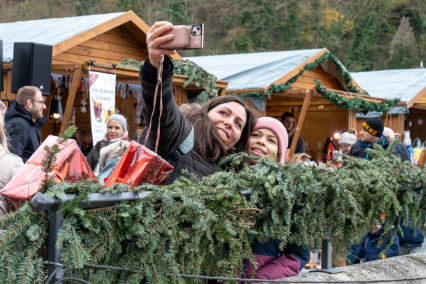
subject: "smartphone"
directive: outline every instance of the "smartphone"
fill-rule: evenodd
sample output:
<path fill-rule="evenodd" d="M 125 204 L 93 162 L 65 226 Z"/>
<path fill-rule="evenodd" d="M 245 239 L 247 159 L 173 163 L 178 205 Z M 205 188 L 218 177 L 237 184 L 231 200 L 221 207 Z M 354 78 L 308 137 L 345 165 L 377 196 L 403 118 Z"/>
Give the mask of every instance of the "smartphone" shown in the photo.
<path fill-rule="evenodd" d="M 174 26 L 172 30 L 165 33 L 162 36 L 170 34 L 174 35 L 173 39 L 167 42 L 160 45 L 159 47 L 163 49 L 175 50 L 194 49 L 199 49 L 203 48 L 204 26 L 203 24 L 194 24 L 192 25 L 182 25 Z"/>

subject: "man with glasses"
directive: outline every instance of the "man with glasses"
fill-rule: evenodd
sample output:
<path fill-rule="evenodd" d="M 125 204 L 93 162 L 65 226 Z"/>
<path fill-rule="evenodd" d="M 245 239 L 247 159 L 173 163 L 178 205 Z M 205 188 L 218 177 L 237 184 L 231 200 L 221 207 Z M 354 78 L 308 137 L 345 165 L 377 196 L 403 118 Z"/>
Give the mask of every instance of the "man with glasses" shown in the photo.
<path fill-rule="evenodd" d="M 43 110 L 46 109 L 45 100 L 39 88 L 31 86 L 26 86 L 19 89 L 16 96 L 16 100 L 11 103 L 7 110 L 5 117 L 6 122 L 5 127 L 7 133 L 10 139 L 9 143 L 11 152 L 16 155 L 22 158 L 23 162 L 25 163 L 40 145 L 41 141 L 40 128 L 46 123 L 47 118 L 43 116 Z"/>

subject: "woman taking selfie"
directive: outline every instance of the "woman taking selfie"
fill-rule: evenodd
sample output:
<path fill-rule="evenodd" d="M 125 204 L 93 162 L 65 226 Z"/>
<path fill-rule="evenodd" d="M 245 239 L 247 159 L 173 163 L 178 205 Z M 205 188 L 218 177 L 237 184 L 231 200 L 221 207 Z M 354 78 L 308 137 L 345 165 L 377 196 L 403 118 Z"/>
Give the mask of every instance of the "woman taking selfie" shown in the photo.
<path fill-rule="evenodd" d="M 169 184 L 181 175 L 181 171 L 185 169 L 199 176 L 203 176 L 214 173 L 217 167 L 217 163 L 220 158 L 231 152 L 246 151 L 247 140 L 254 124 L 255 117 L 253 112 L 239 97 L 229 96 L 217 97 L 207 102 L 199 109 L 195 109 L 188 114 L 188 119 L 183 115 L 175 103 L 172 90 L 173 64 L 169 57 L 165 56 L 162 75 L 162 85 L 158 89 L 158 94 L 154 109 L 154 97 L 157 81 L 157 69 L 162 55 L 174 55 L 175 51 L 158 48 L 161 44 L 172 40 L 173 35 L 162 35 L 173 28 L 172 24 L 167 22 L 157 22 L 152 26 L 147 35 L 148 57 L 140 71 L 140 79 L 142 87 L 143 103 L 143 115 L 146 120 L 147 129 L 139 138 L 140 143 L 154 150 L 156 145 L 158 125 L 160 123 L 160 134 L 158 140 L 158 154 L 169 161 L 175 169 L 165 184 Z M 162 96 L 161 118 L 159 122 L 161 96 Z M 145 143 L 146 134 L 149 129 L 149 135 Z"/>

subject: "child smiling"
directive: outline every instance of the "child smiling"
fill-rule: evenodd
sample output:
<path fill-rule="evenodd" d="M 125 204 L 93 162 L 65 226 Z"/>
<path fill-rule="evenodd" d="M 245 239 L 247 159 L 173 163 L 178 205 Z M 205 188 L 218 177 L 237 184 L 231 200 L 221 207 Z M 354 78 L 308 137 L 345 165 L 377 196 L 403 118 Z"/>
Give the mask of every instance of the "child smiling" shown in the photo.
<path fill-rule="evenodd" d="M 291 243 L 284 245 L 284 250 L 280 250 L 280 241 L 271 239 L 264 243 L 259 242 L 256 238 L 251 245 L 252 252 L 258 268 L 254 272 L 254 265 L 248 261 L 245 262 L 244 277 L 250 278 L 253 272 L 255 279 L 276 279 L 290 276 L 297 275 L 310 259 L 310 252 L 309 248 L 303 248 Z M 248 150 L 250 154 L 277 162 L 281 164 L 285 161 L 288 142 L 288 136 L 286 128 L 278 120 L 271 117 L 261 117 L 256 121 L 252 132 L 248 140 Z M 258 160 L 250 162 L 255 164 Z"/>
<path fill-rule="evenodd" d="M 281 122 L 274 118 L 270 117 L 261 117 L 256 120 L 255 126 L 248 140 L 248 148 L 249 153 L 263 158 L 265 157 L 273 161 L 277 161 L 279 163 L 284 163 L 286 150 L 288 145 L 288 137 L 286 129 Z"/>

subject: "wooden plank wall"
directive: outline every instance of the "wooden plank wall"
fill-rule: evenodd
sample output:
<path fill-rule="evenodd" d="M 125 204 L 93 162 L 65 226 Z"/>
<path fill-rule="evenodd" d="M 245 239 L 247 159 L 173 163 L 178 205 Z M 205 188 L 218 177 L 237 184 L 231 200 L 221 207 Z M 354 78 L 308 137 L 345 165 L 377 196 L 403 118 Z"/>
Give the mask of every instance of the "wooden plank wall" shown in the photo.
<path fill-rule="evenodd" d="M 54 64 L 67 63 L 82 63 L 91 60 L 101 63 L 117 64 L 126 58 L 132 58 L 136 60 L 141 61 L 146 58 L 145 48 L 134 38 L 125 27 L 120 26 L 96 37 L 71 48 L 71 49 L 54 56 L 53 61 Z"/>
<path fill-rule="evenodd" d="M 305 71 L 297 80 L 297 81 L 292 84 L 292 89 L 296 90 L 299 89 L 313 89 L 316 85 L 316 83 L 312 80 L 316 79 L 322 82 L 322 84 L 328 88 L 335 89 L 335 90 L 339 90 L 343 89 L 339 82 L 336 78 L 331 76 L 327 73 L 320 67 L 316 67 L 313 71 Z"/>
<path fill-rule="evenodd" d="M 406 130 L 410 130 L 410 136 L 412 140 L 413 142 L 416 137 L 420 137 L 421 141 L 426 143 L 426 110 L 422 109 L 410 108 L 407 117 L 405 121 L 405 128 Z M 411 128 L 409 125 L 410 120 L 411 122 Z M 419 122 L 423 122 L 420 125 Z"/>

